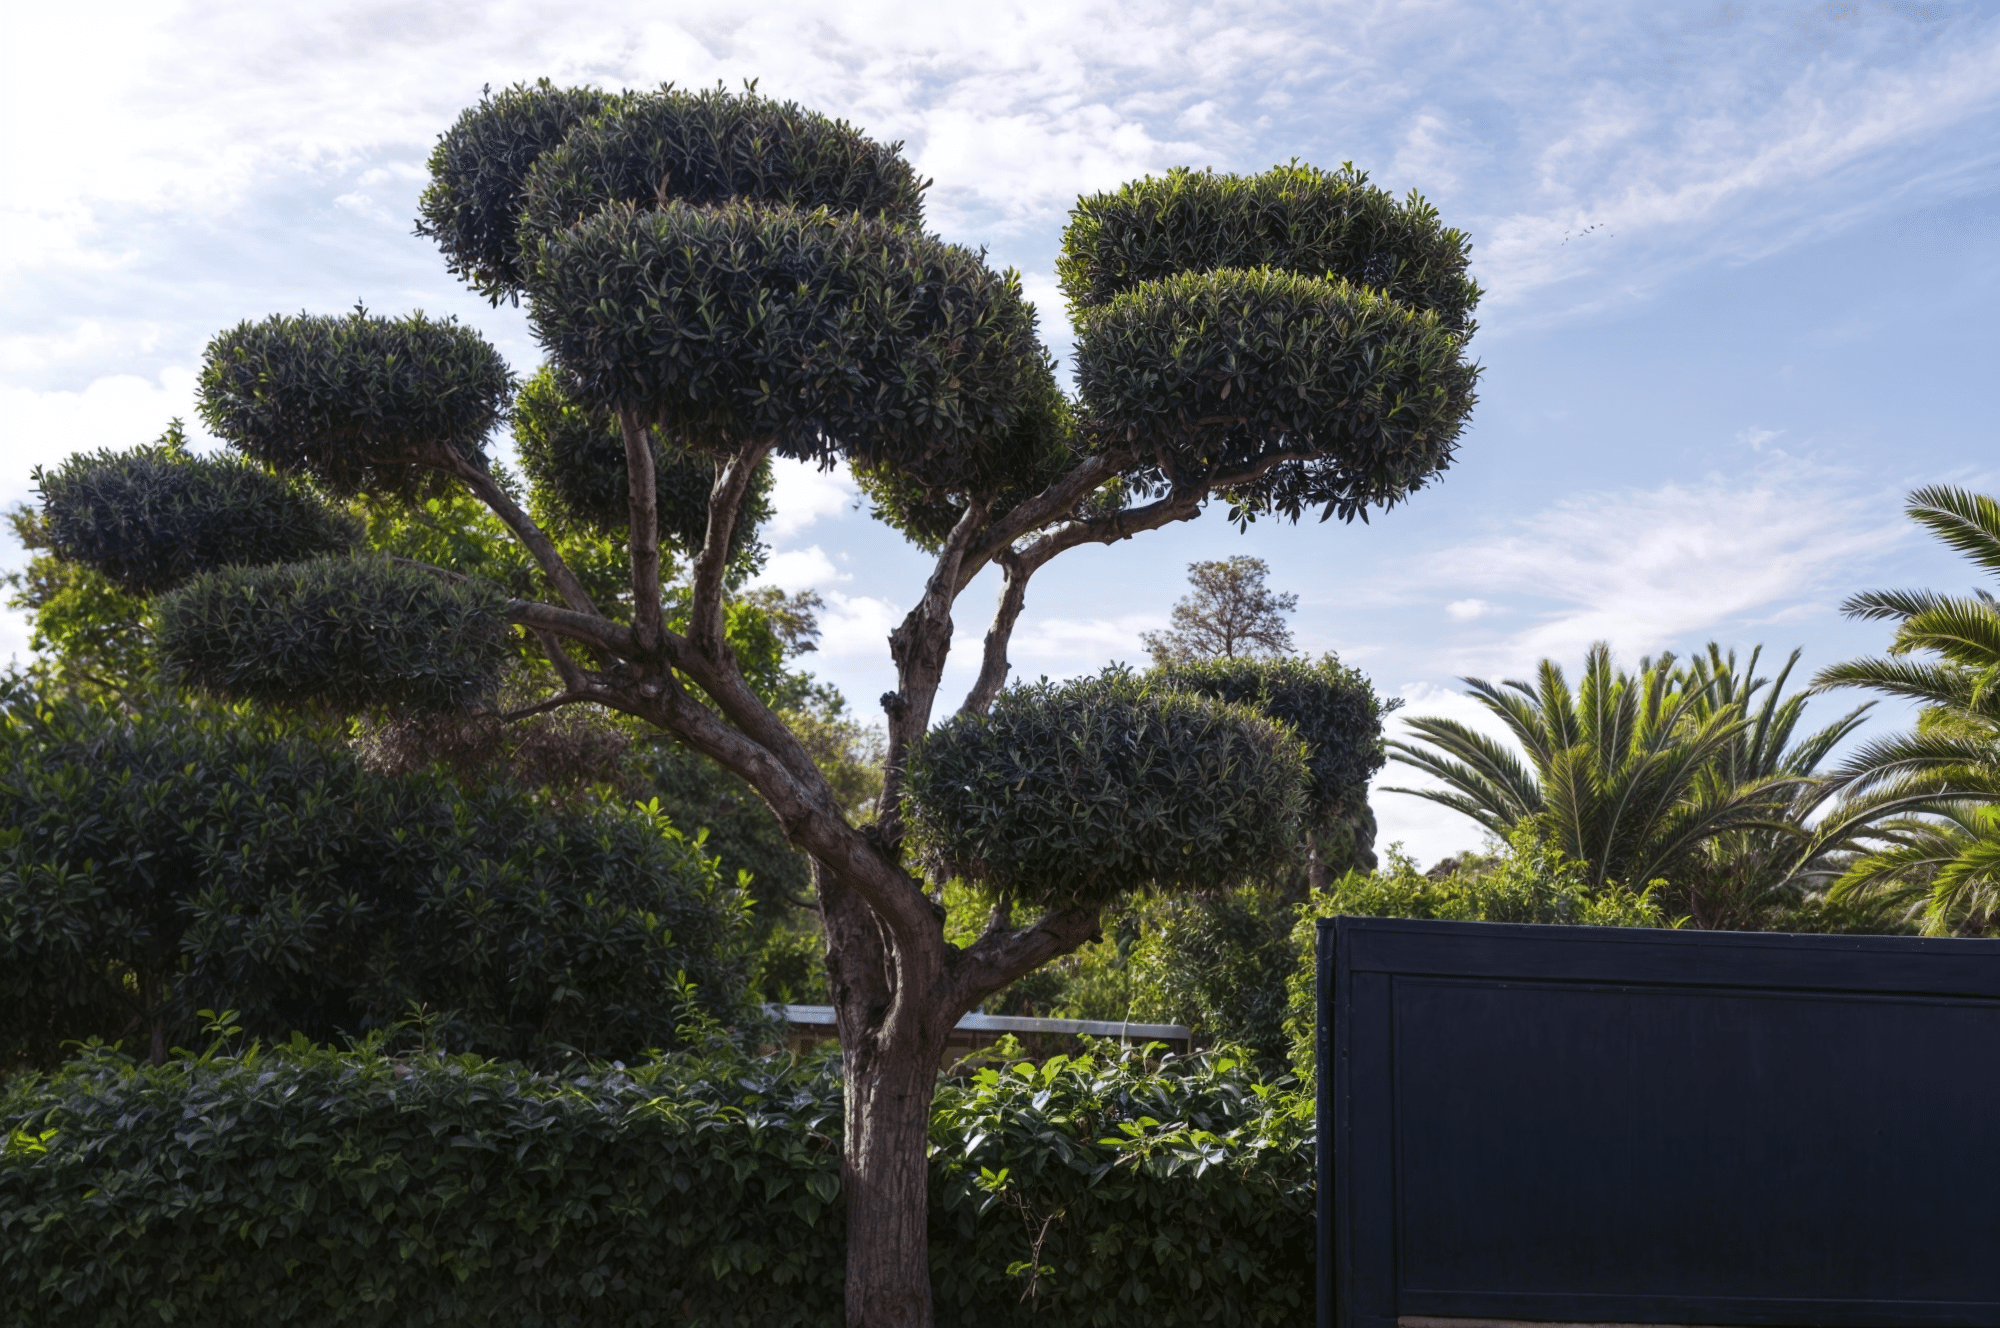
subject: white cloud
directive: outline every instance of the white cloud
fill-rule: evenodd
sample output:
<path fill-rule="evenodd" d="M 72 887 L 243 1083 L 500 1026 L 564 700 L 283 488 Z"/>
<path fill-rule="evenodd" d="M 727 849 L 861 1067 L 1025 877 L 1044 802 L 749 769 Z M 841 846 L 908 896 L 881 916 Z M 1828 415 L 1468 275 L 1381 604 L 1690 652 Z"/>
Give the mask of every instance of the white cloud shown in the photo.
<path fill-rule="evenodd" d="M 852 578 L 838 572 L 832 560 L 818 544 L 805 548 L 785 551 L 772 555 L 767 561 L 758 581 L 792 592 L 824 586 Z"/>
<path fill-rule="evenodd" d="M 1399 842 L 1422 867 L 1453 853 L 1481 847 L 1487 837 L 1485 830 L 1465 815 L 1421 796 L 1386 791 L 1391 788 L 1443 788 L 1443 784 L 1416 768 L 1393 761 L 1372 782 L 1369 803 L 1378 820 L 1377 850 Z M 1405 719 L 1419 716 L 1448 718 L 1511 743 L 1502 726 L 1478 703 L 1461 692 L 1437 684 L 1420 682 L 1407 685 L 1398 692 L 1403 704 L 1386 725 L 1388 737 L 1408 739 Z"/>
<path fill-rule="evenodd" d="M 1143 665 L 1149 658 L 1139 639 L 1140 632 L 1165 625 L 1157 614 L 1142 614 L 1105 618 L 1026 618 L 1010 642 L 1009 657 L 1015 666 L 1014 677 L 1049 675 L 1059 677 L 1100 670 L 1111 659 Z M 977 638 L 964 646 L 977 651 Z"/>
<path fill-rule="evenodd" d="M 1785 431 L 1781 429 L 1774 430 L 1752 425 L 1738 432 L 1736 436 L 1738 440 L 1757 452 L 1763 451 L 1764 445 L 1780 437 Z"/>
<path fill-rule="evenodd" d="M 793 537 L 823 517 L 835 516 L 852 506 L 859 499 L 859 490 L 844 466 L 828 471 L 806 462 L 778 458 L 773 461 L 773 487 L 771 500 L 774 516 L 764 529 L 771 538 L 782 541 Z"/>
<path fill-rule="evenodd" d="M 1452 601 L 1446 605 L 1447 615 L 1455 621 L 1468 622 L 1502 611 L 1488 601 L 1475 598 L 1469 598 Z"/>
<path fill-rule="evenodd" d="M 1651 490 L 1576 495 L 1491 534 L 1432 554 L 1421 575 L 1427 584 L 1480 591 L 1507 602 L 1528 625 L 1507 634 L 1460 647 L 1462 672 L 1528 668 L 1539 658 L 1577 659 L 1593 641 L 1606 640 L 1628 653 L 1686 644 L 1728 623 L 1774 615 L 1841 583 L 1850 570 L 1905 537 L 1906 525 L 1885 502 L 1836 487 L 1829 477 L 1790 466 L 1741 480 L 1670 483 Z"/>
<path fill-rule="evenodd" d="M 872 665 L 887 656 L 887 636 L 905 614 L 886 600 L 868 596 L 852 596 L 838 592 L 827 592 L 827 607 L 820 615 L 821 634 L 819 654 L 824 657 L 856 659 Z"/>
<path fill-rule="evenodd" d="M 194 372 L 175 367 L 150 380 L 134 375 L 112 375 L 94 379 L 79 391 L 43 391 L 0 385 L 0 498 L 11 502 L 27 495 L 33 467 L 51 465 L 73 452 L 103 448 L 121 449 L 157 439 L 174 416 L 182 416 L 196 433 L 193 411 Z"/>

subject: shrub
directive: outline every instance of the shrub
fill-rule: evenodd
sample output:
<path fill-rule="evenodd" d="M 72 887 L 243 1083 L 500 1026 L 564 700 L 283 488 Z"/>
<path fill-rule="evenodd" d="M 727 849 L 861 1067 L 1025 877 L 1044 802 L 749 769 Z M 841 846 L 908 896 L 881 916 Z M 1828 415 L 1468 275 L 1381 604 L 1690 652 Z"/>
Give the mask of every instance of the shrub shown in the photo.
<path fill-rule="evenodd" d="M 54 469 L 37 469 L 33 476 L 42 500 L 46 544 L 59 557 L 92 566 L 124 593 L 144 596 L 164 591 L 194 575 L 224 567 L 288 561 L 348 551 L 358 542 L 358 524 L 320 499 L 299 481 L 275 475 L 241 458 L 198 458 L 187 452 L 176 427 L 159 444 L 121 452 L 75 453 Z"/>
<path fill-rule="evenodd" d="M 342 1053 L 299 1046 L 143 1068 L 97 1051 L 46 1077 L 22 1077 L 0 1099 L 0 1242 L 0 1328 L 143 1324 L 564 1324 L 837 1325 L 841 1319 L 840 1091 L 834 1063 L 680 1057 L 556 1078 L 467 1056 L 388 1058 L 367 1049 Z M 1087 1057 L 993 1071 L 943 1086 L 933 1111 L 932 1262 L 939 1325 L 1261 1325 L 1299 1322 L 1311 1293 L 1311 1143 L 1306 1102 L 1255 1082 L 1228 1057 L 1147 1064 Z"/>
<path fill-rule="evenodd" d="M 300 693 L 347 712 L 397 705 L 422 710 L 453 710 L 491 700 L 514 638 L 501 613 L 505 602 L 494 587 L 475 581 L 447 582 L 428 570 L 402 565 L 385 556 L 370 554 L 259 567 L 233 567 L 196 576 L 158 601 L 160 654 L 178 681 L 213 693 L 273 705 L 296 704 Z"/>
<path fill-rule="evenodd" d="M 1128 891 L 1172 887 L 1195 890 L 1226 885 L 1298 854 L 1307 788 L 1304 747 L 1288 729 L 1246 708 L 1149 683 L 1115 668 L 1095 678 L 1008 688 L 985 715 L 959 715 L 926 737 L 907 775 L 907 809 L 914 839 L 934 873 L 976 881 L 998 896 L 1039 905 L 1103 906 Z"/>
<path fill-rule="evenodd" d="M 238 712 L 210 713 L 165 703 L 130 716 L 73 703 L 33 708 L 24 702 L 0 717 L 0 1065 L 53 1063 L 64 1039 L 154 1037 L 161 1044 L 191 1036 L 195 1009 L 235 1007 L 252 1034 L 281 1039 L 296 1029 L 322 1041 L 395 1023 L 418 1001 L 452 1048 L 550 1060 L 582 1051 L 627 1056 L 674 1042 L 682 971 L 704 1006 L 730 1019 L 743 999 L 736 907 L 709 857 L 659 818 L 603 804 L 558 808 L 503 783 L 463 788 L 440 774 L 373 774 L 328 735 Z"/>

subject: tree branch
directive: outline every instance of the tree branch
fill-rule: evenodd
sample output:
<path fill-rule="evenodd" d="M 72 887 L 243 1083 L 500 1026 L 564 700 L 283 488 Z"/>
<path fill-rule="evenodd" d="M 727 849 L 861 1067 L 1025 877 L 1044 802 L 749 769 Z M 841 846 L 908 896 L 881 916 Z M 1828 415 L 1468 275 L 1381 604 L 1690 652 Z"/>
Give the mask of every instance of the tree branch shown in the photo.
<path fill-rule="evenodd" d="M 513 722 L 551 711 L 570 704 L 599 701 L 599 697 L 593 694 L 566 691 L 531 705 L 499 713 L 497 718 L 504 722 Z"/>
<path fill-rule="evenodd" d="M 631 409 L 620 409 L 617 414 L 626 452 L 628 484 L 628 538 L 634 604 L 633 625 L 638 649 L 649 654 L 664 647 L 660 552 L 657 505 L 657 481 L 648 431 Z"/>
<path fill-rule="evenodd" d="M 631 628 L 594 614 L 575 612 L 535 601 L 513 600 L 507 605 L 506 616 L 510 622 L 539 631 L 544 630 L 598 647 L 613 655 L 629 658 L 638 653 L 638 646 Z"/>
<path fill-rule="evenodd" d="M 934 946 L 939 922 L 920 886 L 876 848 L 868 836 L 848 824 L 823 776 L 813 767 L 808 778 L 797 775 L 769 749 L 686 692 L 670 672 L 649 681 L 645 690 L 625 686 L 609 689 L 600 702 L 666 729 L 743 779 L 763 797 L 790 840 L 845 886 L 857 893 L 903 951 L 919 952 L 927 935 Z"/>
<path fill-rule="evenodd" d="M 950 971 L 947 1002 L 955 1017 L 977 1006 L 981 1001 L 1053 958 L 1071 952 L 1100 932 L 1100 910 L 1073 907 L 1050 912 L 1026 929 L 990 929 L 958 956 Z"/>
<path fill-rule="evenodd" d="M 986 565 L 1020 538 L 1072 513 L 1081 501 L 1118 473 L 1132 460 L 1132 454 L 1124 449 L 1091 456 L 1033 498 L 1017 505 L 987 527 L 979 544 L 965 559 L 960 590 Z"/>
<path fill-rule="evenodd" d="M 884 789 L 876 823 L 885 843 L 893 846 L 900 837 L 901 819 L 896 800 L 908 751 L 927 729 L 943 669 L 950 650 L 952 630 L 951 605 L 962 588 L 961 573 L 966 553 L 986 523 L 983 503 L 971 502 L 943 543 L 922 597 L 888 638 L 898 672 L 898 689 L 882 698 L 888 723 Z"/>
<path fill-rule="evenodd" d="M 1003 584 L 993 622 L 986 635 L 980 672 L 958 713 L 962 715 L 983 714 L 988 710 L 1004 684 L 1011 666 L 1006 656 L 1011 635 L 1024 605 L 1026 587 L 1033 570 L 1009 549 L 997 558 L 1003 569 Z"/>
<path fill-rule="evenodd" d="M 747 445 L 724 465 L 711 487 L 703 545 L 694 562 L 688 637 L 695 648 L 720 662 L 734 660 L 725 643 L 724 584 L 737 518 L 757 470 L 771 450 L 769 441 Z"/>
<path fill-rule="evenodd" d="M 602 616 L 580 581 L 561 556 L 548 536 L 531 517 L 512 500 L 488 472 L 460 456 L 454 450 L 450 454 L 453 472 L 509 529 L 530 552 L 545 575 L 570 608 L 580 614 Z"/>
<path fill-rule="evenodd" d="M 578 692 L 586 690 L 589 685 L 586 675 L 562 646 L 560 638 L 550 630 L 535 630 L 534 634 L 561 678 L 567 691 Z"/>

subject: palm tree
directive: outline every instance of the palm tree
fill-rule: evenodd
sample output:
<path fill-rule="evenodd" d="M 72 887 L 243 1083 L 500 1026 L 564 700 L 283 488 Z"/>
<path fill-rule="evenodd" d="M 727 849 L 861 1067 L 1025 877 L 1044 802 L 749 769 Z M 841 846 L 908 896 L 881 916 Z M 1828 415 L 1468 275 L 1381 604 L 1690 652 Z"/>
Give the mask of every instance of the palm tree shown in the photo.
<path fill-rule="evenodd" d="M 1898 624 L 1886 656 L 1833 665 L 1814 678 L 1815 688 L 1860 686 L 1918 702 L 1921 707 L 1915 731 L 1865 744 L 1840 770 L 1844 798 L 1828 820 L 1844 820 L 1861 849 L 1829 892 L 1834 899 L 1868 898 L 1911 909 L 1928 932 L 1991 931 L 1996 923 L 1993 894 L 2000 863 L 2000 803 L 2000 600 L 1976 587 L 1968 597 L 1925 591 L 1873 591 L 1854 596 L 1842 606 L 1849 616 Z M 2000 576 L 2000 500 L 1947 486 L 1931 486 L 1913 492 L 1906 509 L 1912 518 L 1988 573 Z"/>
<path fill-rule="evenodd" d="M 1714 805 L 1734 789 L 1765 787 L 1778 799 L 1768 817 L 1704 838 L 1684 863 L 1665 904 L 1686 914 L 1697 928 L 1757 930 L 1796 912 L 1813 884 L 1825 884 L 1827 860 L 1846 846 L 1839 817 L 1825 818 L 1820 813 L 1837 792 L 1837 781 L 1818 774 L 1819 765 L 1860 726 L 1874 702 L 1866 702 L 1826 726 L 1795 739 L 1811 692 L 1783 692 L 1802 652 L 1794 650 L 1772 680 L 1755 677 L 1762 647 L 1755 648 L 1739 670 L 1736 654 L 1712 643 L 1685 668 L 1685 684 L 1696 698 L 1692 716 L 1701 719 L 1724 712 L 1743 714 L 1749 721 L 1721 749 L 1699 778 L 1708 785 L 1700 799 Z"/>
<path fill-rule="evenodd" d="M 1711 673 L 1678 669 L 1673 654 L 1642 660 L 1637 675 L 1615 669 L 1606 643 L 1590 648 L 1577 690 L 1572 693 L 1560 665 L 1542 660 L 1536 683 L 1463 678 L 1472 695 L 1502 722 L 1526 754 L 1525 762 L 1505 742 L 1447 718 L 1412 718 L 1406 724 L 1426 745 L 1391 740 L 1392 759 L 1424 771 L 1444 783 L 1444 789 L 1398 789 L 1462 811 L 1499 837 L 1528 817 L 1538 818 L 1565 854 L 1583 865 L 1593 887 L 1614 881 L 1640 887 L 1682 866 L 1703 842 L 1776 816 L 1799 777 L 1788 773 L 1763 774 L 1738 782 L 1708 776 L 1720 761 L 1762 759 L 1751 721 L 1742 695 L 1721 703 L 1713 698 L 1721 682 Z"/>
<path fill-rule="evenodd" d="M 1773 680 L 1756 677 L 1761 647 L 1743 664 L 1715 643 L 1684 667 L 1670 654 L 1642 661 L 1636 676 L 1614 668 L 1606 644 L 1591 648 L 1574 695 L 1559 665 L 1544 659 L 1535 684 L 1464 679 L 1474 697 L 1501 720 L 1527 759 L 1506 742 L 1449 719 L 1430 717 L 1407 721 L 1424 745 L 1392 740 L 1392 759 L 1425 771 L 1446 785 L 1441 789 L 1399 789 L 1462 811 L 1499 837 L 1534 817 L 1566 854 L 1583 864 L 1594 886 L 1613 881 L 1640 887 L 1665 877 L 1663 906 L 1700 927 L 1743 928 L 1769 924 L 1783 910 L 1796 907 L 1827 857 L 1849 842 L 1807 828 L 1830 795 L 1832 782 L 1816 772 L 1822 761 L 1859 725 L 1867 704 L 1819 730 L 1798 737 L 1807 695 L 1783 691 L 1800 655 L 1795 650 Z"/>

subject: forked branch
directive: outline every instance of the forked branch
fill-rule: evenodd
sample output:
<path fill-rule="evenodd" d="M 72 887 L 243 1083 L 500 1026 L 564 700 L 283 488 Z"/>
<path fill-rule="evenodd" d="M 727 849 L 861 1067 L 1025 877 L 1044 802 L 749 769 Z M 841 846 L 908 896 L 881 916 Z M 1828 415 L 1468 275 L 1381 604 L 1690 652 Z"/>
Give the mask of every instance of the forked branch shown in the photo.
<path fill-rule="evenodd" d="M 703 546 L 693 562 L 689 638 L 696 649 L 733 669 L 733 658 L 725 645 L 724 587 L 737 520 L 757 471 L 771 450 L 770 442 L 749 445 L 730 458 L 718 474 L 711 488 Z"/>
<path fill-rule="evenodd" d="M 1011 636 L 1024 606 L 1026 587 L 1032 571 L 1014 552 L 1002 552 L 998 559 L 1003 571 L 1003 583 L 994 619 L 986 634 L 980 671 L 958 714 L 984 714 L 990 707 L 1006 680 L 1011 666 L 1007 656 Z"/>

